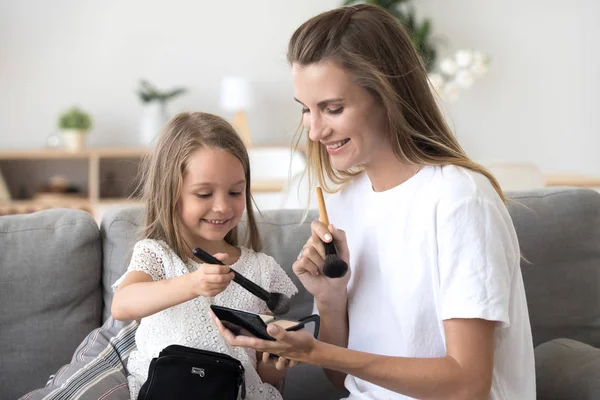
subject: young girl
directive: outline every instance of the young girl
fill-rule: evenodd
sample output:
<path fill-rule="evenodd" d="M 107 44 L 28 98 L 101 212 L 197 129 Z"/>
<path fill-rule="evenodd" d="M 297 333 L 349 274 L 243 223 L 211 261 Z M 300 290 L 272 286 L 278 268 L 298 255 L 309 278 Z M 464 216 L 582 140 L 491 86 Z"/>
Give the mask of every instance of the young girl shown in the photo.
<path fill-rule="evenodd" d="M 532 400 L 536 397 L 533 346 L 522 275 L 518 240 L 500 188 L 488 171 L 468 158 L 445 123 L 432 94 L 425 70 L 408 34 L 392 16 L 379 7 L 365 4 L 331 10 L 308 20 L 294 32 L 288 47 L 288 60 L 292 66 L 295 100 L 301 104 L 304 127 L 308 130 L 308 164 L 325 188 L 328 180 L 340 185 L 342 189 L 328 197 L 329 218 L 339 229 L 313 221 L 312 234 L 292 269 L 313 296 L 322 320 L 319 341 L 304 332 L 287 332 L 272 325 L 268 332 L 278 340 L 269 342 L 231 334 L 221 325 L 221 331 L 231 344 L 279 354 L 289 359 L 323 366 L 331 380 L 350 391 L 349 399 L 451 399 Z M 325 253 L 322 241 L 335 241 L 340 256 L 350 264 L 351 272 L 341 279 L 329 279 L 322 274 Z"/>
<path fill-rule="evenodd" d="M 256 351 L 230 347 L 219 334 L 209 315 L 210 305 L 219 305 L 261 313 L 268 313 L 265 303 L 231 281 L 234 276 L 228 265 L 266 289 L 290 296 L 298 292 L 294 284 L 273 258 L 259 252 L 260 240 L 251 203 L 249 157 L 241 140 L 228 122 L 216 116 L 203 113 L 183 113 L 174 117 L 167 125 L 146 165 L 143 196 L 146 206 L 146 222 L 142 240 L 136 243 L 127 272 L 114 284 L 115 292 L 111 311 L 115 319 L 141 321 L 136 333 L 136 349 L 130 356 L 128 366 L 131 398 L 135 400 L 146 379 L 150 362 L 165 347 L 175 344 L 228 354 L 240 360 L 244 367 L 248 399 L 281 399 L 281 395 L 274 386 L 282 382 L 285 372 L 257 359 Z M 224 262 L 228 266 L 201 264 L 193 258 L 192 250 L 198 246 Z M 245 209 L 247 213 L 247 247 L 237 245 L 237 228 Z"/>

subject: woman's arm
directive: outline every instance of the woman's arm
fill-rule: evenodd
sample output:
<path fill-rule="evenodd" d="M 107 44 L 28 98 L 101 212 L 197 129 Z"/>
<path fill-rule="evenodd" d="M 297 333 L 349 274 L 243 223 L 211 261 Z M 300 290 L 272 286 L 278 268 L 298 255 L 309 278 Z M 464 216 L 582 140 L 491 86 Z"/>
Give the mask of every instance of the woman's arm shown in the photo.
<path fill-rule="evenodd" d="M 495 322 L 478 319 L 456 319 L 445 321 L 447 353 L 443 358 L 407 358 L 376 355 L 349 350 L 317 342 L 308 360 L 305 361 L 347 373 L 398 393 L 421 399 L 463 399 L 467 400 L 488 399 L 492 380 L 494 352 L 494 338 Z"/>
<path fill-rule="evenodd" d="M 316 340 L 307 332 L 288 332 L 271 324 L 267 330 L 277 341 L 267 341 L 249 337 L 235 336 L 217 320 L 215 321 L 221 333 L 231 345 L 249 347 L 262 351 L 278 354 L 289 359 L 321 366 L 348 374 L 401 394 L 425 400 L 442 399 L 463 400 L 488 400 L 492 379 L 494 359 L 494 335 L 496 322 L 477 319 L 451 319 L 444 322 L 447 349 L 445 357 L 433 358 L 416 358 L 394 357 L 365 353 L 339 347 Z"/>
<path fill-rule="evenodd" d="M 325 252 L 323 240 L 329 241 L 334 240 L 341 258 L 349 264 L 349 253 L 347 248 L 345 231 L 336 229 L 333 225 L 326 227 L 319 221 L 312 221 L 311 226 L 311 236 L 307 241 L 293 267 L 294 272 L 308 291 L 313 295 L 321 318 L 319 340 L 341 347 L 347 347 L 348 339 L 347 292 L 347 285 L 351 275 L 350 268 L 343 278 L 330 279 L 323 274 Z M 346 373 L 325 368 L 325 374 L 336 387 L 343 388 Z"/>
<path fill-rule="evenodd" d="M 348 343 L 348 330 L 347 303 L 334 305 L 321 304 L 317 303 L 320 315 L 320 325 L 319 340 L 342 348 L 346 348 Z M 325 366 L 324 371 L 329 380 L 338 388 L 344 388 L 344 382 L 347 374 L 341 371 L 330 369 Z"/>

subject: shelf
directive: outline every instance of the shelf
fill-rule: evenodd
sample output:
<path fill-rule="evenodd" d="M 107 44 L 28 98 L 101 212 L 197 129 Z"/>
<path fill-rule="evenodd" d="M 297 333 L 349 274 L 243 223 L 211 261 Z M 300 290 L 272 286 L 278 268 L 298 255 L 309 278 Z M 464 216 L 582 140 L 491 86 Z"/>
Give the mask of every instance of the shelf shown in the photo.
<path fill-rule="evenodd" d="M 94 213 L 98 210 L 113 206 L 126 206 L 142 204 L 141 200 L 128 198 L 136 192 L 140 161 L 151 152 L 151 148 L 143 147 L 116 148 L 106 147 L 91 147 L 75 152 L 59 149 L 0 149 L 0 164 L 8 189 L 12 194 L 19 193 L 17 197 L 28 198 L 39 192 L 39 188 L 45 186 L 50 178 L 55 174 L 62 175 L 77 186 L 85 197 L 66 197 L 46 195 L 42 198 L 35 198 L 24 200 L 14 200 L 0 204 L 0 215 L 32 212 L 50 208 L 73 208 L 82 209 Z M 252 179 L 252 194 L 261 195 L 282 192 L 287 184 L 287 179 L 279 178 L 270 179 L 267 174 L 264 179 Z M 248 151 L 257 159 L 253 162 L 260 162 L 275 149 L 287 148 L 283 145 L 252 146 Z M 273 166 L 267 164 L 267 171 Z"/>
<path fill-rule="evenodd" d="M 600 188 L 600 177 L 584 175 L 580 174 L 572 173 L 555 173 L 551 174 L 545 174 L 545 186 L 562 186 Z"/>
<path fill-rule="evenodd" d="M 97 148 L 91 147 L 78 151 L 68 151 L 64 149 L 9 149 L 0 150 L 0 160 L 37 159 L 85 159 L 94 156 L 100 158 L 135 158 L 142 157 L 150 153 L 151 149 L 142 147 L 127 147 L 105 148 L 99 147 Z M 286 147 L 283 145 L 279 146 L 273 145 L 266 145 L 262 146 L 254 146 L 248 149 L 251 153 L 254 150 L 263 150 Z M 298 151 L 303 152 L 304 150 L 303 146 L 299 146 Z"/>
<path fill-rule="evenodd" d="M 149 153 L 151 149 L 145 148 L 126 148 L 90 148 L 75 152 L 62 149 L 26 149 L 4 150 L 0 150 L 0 160 L 37 159 L 41 160 L 46 159 L 86 159 L 94 156 L 100 158 L 135 158 L 142 157 Z"/>

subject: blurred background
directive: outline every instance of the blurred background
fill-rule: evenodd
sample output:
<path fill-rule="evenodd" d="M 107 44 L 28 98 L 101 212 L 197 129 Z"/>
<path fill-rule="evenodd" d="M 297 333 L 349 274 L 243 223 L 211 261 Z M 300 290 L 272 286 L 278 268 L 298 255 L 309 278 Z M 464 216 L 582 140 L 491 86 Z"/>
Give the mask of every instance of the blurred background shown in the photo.
<path fill-rule="evenodd" d="M 343 0 L 261 0 L 257 1 L 57 0 L 0 0 L 0 202 L 4 203 L 3 213 L 26 212 L 41 207 L 32 200 L 71 193 L 80 197 L 82 208 L 103 200 L 107 206 L 133 194 L 137 161 L 147 152 L 153 133 L 167 118 L 180 111 L 205 111 L 238 121 L 249 136 L 259 193 L 263 193 L 263 208 L 303 206 L 304 202 L 283 202 L 290 189 L 289 178 L 303 169 L 302 155 L 289 156 L 290 139 L 300 120 L 300 108 L 293 100 L 291 73 L 285 59 L 287 42 L 294 30 L 309 17 L 342 5 Z M 600 2 L 592 0 L 550 1 L 539 0 L 490 2 L 471 0 L 418 0 L 397 2 L 401 15 L 412 16 L 417 30 L 427 23 L 426 41 L 435 49 L 435 63 L 431 65 L 432 83 L 455 84 L 450 91 L 437 86 L 448 121 L 471 157 L 498 171 L 507 189 L 559 185 L 600 187 L 600 26 Z M 61 133 L 79 129 L 80 144 Z M 469 74 L 458 75 L 461 66 L 471 68 Z M 282 167 L 274 176 L 272 159 Z"/>

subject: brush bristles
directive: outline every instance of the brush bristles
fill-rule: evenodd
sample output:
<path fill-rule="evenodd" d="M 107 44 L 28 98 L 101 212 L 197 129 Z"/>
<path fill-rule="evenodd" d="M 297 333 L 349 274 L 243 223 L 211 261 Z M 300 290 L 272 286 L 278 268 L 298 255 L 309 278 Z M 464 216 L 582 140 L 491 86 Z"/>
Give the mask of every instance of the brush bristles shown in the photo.
<path fill-rule="evenodd" d="M 267 303 L 267 307 L 276 315 L 281 315 L 287 313 L 290 309 L 290 299 L 286 296 L 280 293 L 271 293 L 270 299 Z"/>
<path fill-rule="evenodd" d="M 325 256 L 323 271 L 324 275 L 330 278 L 340 278 L 344 276 L 348 271 L 348 267 L 347 263 L 343 260 L 336 254 L 330 254 Z"/>

